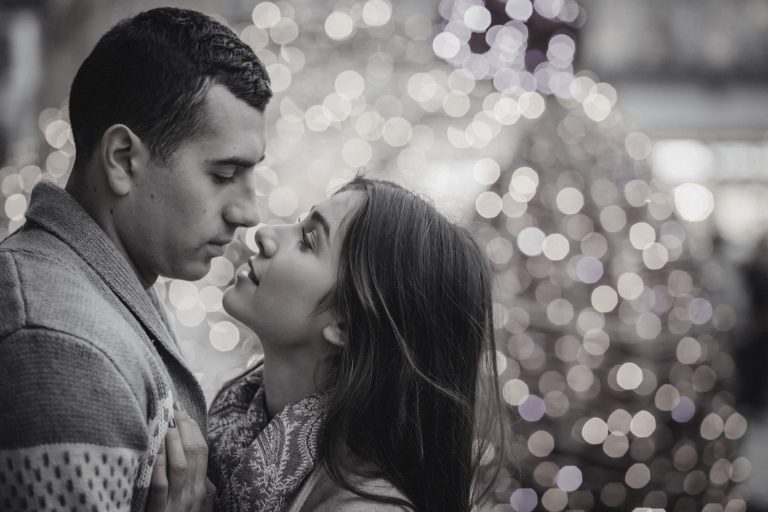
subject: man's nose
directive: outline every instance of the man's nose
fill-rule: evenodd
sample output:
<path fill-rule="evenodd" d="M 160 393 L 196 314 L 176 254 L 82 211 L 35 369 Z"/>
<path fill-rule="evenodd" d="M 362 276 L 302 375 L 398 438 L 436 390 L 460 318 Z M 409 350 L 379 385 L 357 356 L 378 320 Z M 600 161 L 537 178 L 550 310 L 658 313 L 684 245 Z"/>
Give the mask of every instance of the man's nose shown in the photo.
<path fill-rule="evenodd" d="M 237 226 L 248 227 L 258 224 L 260 220 L 254 182 L 253 178 L 249 177 L 246 182 L 242 190 L 225 209 L 224 216 L 225 220 L 229 223 Z"/>

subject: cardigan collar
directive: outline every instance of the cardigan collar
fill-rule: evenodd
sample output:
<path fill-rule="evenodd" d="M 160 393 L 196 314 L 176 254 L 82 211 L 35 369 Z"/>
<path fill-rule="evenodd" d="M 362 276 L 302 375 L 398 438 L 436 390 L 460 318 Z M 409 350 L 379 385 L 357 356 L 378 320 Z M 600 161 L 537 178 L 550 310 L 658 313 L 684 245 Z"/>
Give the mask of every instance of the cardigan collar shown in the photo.
<path fill-rule="evenodd" d="M 133 269 L 108 236 L 94 220 L 70 194 L 51 182 L 42 181 L 32 191 L 30 205 L 26 215 L 27 220 L 54 234 L 74 250 L 99 276 L 140 322 L 151 338 L 155 340 L 184 367 L 186 366 L 181 357 L 172 334 L 164 323 L 158 310 L 150 297 L 151 290 L 144 289 Z"/>

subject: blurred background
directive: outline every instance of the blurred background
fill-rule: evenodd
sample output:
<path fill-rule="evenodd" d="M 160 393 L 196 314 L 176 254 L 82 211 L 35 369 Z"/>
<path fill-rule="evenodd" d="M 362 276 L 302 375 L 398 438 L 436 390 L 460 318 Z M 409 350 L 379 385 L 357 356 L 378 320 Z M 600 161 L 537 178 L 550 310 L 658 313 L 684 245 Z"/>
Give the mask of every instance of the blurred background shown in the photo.
<path fill-rule="evenodd" d="M 275 95 L 267 110 L 269 138 L 267 159 L 258 169 L 262 221 L 293 221 L 363 167 L 372 175 L 397 181 L 432 199 L 439 209 L 472 229 L 492 260 L 497 275 L 494 312 L 504 407 L 512 421 L 509 447 L 489 451 L 485 461 L 503 464 L 489 511 L 575 510 L 768 511 L 768 382 L 762 377 L 768 360 L 768 207 L 768 3 L 764 0 L 451 0 L 227 1 L 0 0 L 0 239 L 22 226 L 31 188 L 42 178 L 64 184 L 74 159 L 67 112 L 67 92 L 76 69 L 103 32 L 120 19 L 162 4 L 199 9 L 228 24 L 255 50 L 269 70 Z M 210 274 L 196 283 L 160 279 L 156 285 L 173 315 L 184 350 L 210 401 L 221 382 L 241 371 L 261 351 L 258 338 L 221 311 L 221 294 L 254 247 L 252 229 L 242 231 L 224 256 L 214 260 Z"/>

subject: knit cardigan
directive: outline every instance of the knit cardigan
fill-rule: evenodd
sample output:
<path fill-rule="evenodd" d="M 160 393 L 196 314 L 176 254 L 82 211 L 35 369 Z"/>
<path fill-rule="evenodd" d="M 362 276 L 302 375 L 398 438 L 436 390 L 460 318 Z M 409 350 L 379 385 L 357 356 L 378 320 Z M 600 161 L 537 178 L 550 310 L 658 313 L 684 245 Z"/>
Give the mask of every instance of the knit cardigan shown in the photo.
<path fill-rule="evenodd" d="M 201 428 L 206 428 L 205 401 L 199 385 L 182 360 L 176 342 L 152 290 L 144 290 L 131 267 L 104 232 L 71 196 L 52 183 L 42 182 L 33 190 L 26 225 L 0 244 L 0 510 L 144 511 L 153 463 L 167 429 L 173 401 L 178 399 Z"/>

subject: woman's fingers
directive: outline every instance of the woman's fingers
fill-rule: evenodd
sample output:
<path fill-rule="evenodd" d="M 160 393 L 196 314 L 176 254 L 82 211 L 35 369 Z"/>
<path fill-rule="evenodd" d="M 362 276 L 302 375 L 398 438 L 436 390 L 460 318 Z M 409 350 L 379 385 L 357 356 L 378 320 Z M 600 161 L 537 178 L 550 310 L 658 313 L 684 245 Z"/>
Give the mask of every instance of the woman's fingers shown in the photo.
<path fill-rule="evenodd" d="M 208 449 L 204 438 L 198 426 L 188 415 L 178 403 L 174 408 L 174 413 L 176 419 L 182 447 L 184 452 L 187 464 L 187 495 L 190 505 L 190 512 L 199 512 L 203 508 L 207 493 L 207 469 Z"/>
<path fill-rule="evenodd" d="M 203 512 L 213 512 L 215 504 L 216 494 L 216 488 L 210 480 L 206 476 L 206 497 L 204 501 L 203 506 L 201 510 Z"/>
<path fill-rule="evenodd" d="M 165 442 L 163 442 L 160 447 L 153 469 L 150 482 L 150 487 L 147 505 L 146 512 L 165 512 L 168 497 L 168 489 L 167 466 L 165 450 Z"/>
<path fill-rule="evenodd" d="M 166 453 L 167 461 L 168 489 L 169 500 L 176 502 L 181 501 L 182 496 L 187 485 L 188 473 L 188 464 L 181 438 L 178 421 L 175 417 L 171 419 L 165 438 Z"/>

